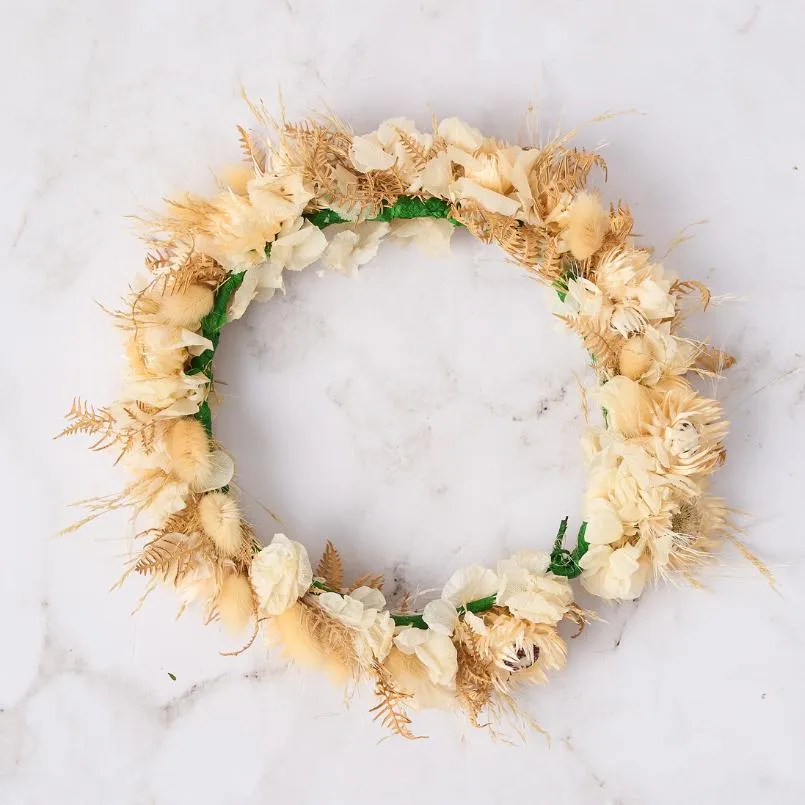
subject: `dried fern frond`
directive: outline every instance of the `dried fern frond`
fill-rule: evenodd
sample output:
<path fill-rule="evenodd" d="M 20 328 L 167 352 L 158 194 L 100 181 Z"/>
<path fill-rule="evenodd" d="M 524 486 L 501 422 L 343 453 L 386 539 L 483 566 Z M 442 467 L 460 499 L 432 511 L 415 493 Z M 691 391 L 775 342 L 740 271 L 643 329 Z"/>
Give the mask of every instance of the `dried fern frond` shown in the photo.
<path fill-rule="evenodd" d="M 610 230 L 605 239 L 600 250 L 602 254 L 611 249 L 619 249 L 624 247 L 629 239 L 632 235 L 634 220 L 631 212 L 628 206 L 619 201 L 616 207 L 610 204 Z"/>
<path fill-rule="evenodd" d="M 433 155 L 429 152 L 433 149 L 425 149 L 412 135 L 396 126 L 394 129 L 400 139 L 401 146 L 408 156 L 415 171 L 420 173 Z"/>
<path fill-rule="evenodd" d="M 264 151 L 255 141 L 250 132 L 238 124 L 237 129 L 239 133 L 239 141 L 243 155 L 245 161 L 258 169 L 261 173 L 265 173 L 266 159 L 266 155 Z"/>
<path fill-rule="evenodd" d="M 328 539 L 323 554 L 316 568 L 316 575 L 324 579 L 328 586 L 335 590 L 339 590 L 343 583 L 343 566 L 341 558 L 338 552 L 335 548 L 332 542 Z"/>
<path fill-rule="evenodd" d="M 100 450 L 110 446 L 116 442 L 117 438 L 115 420 L 108 408 L 97 409 L 91 404 L 76 397 L 73 401 L 71 407 L 65 416 L 69 423 L 54 439 L 80 434 L 93 436 L 98 439 L 89 447 L 93 450 Z"/>
<path fill-rule="evenodd" d="M 384 583 L 384 577 L 382 574 L 376 575 L 367 573 L 355 580 L 349 588 L 349 593 L 363 586 L 373 588 L 382 591 Z"/>
<path fill-rule="evenodd" d="M 459 704 L 465 711 L 474 727 L 481 726 L 480 717 L 491 701 L 495 691 L 494 679 L 495 673 L 493 661 L 481 651 L 481 638 L 462 620 L 457 626 L 454 635 L 454 643 L 456 647 L 458 665 L 456 677 L 456 693 Z"/>
<path fill-rule="evenodd" d="M 166 574 L 171 570 L 172 566 L 176 566 L 175 578 L 180 578 L 186 574 L 196 549 L 195 541 L 187 535 L 175 532 L 161 534 L 146 544 L 134 563 L 134 571 L 142 575 Z"/>
<path fill-rule="evenodd" d="M 426 736 L 416 736 L 410 729 L 411 720 L 406 711 L 406 703 L 412 699 L 411 695 L 396 690 L 389 673 L 379 662 L 374 662 L 371 669 L 371 673 L 375 681 L 374 693 L 379 702 L 368 711 L 373 714 L 373 720 L 379 721 L 382 726 L 390 730 L 395 734 L 409 740 L 416 740 Z"/>
<path fill-rule="evenodd" d="M 559 314 L 554 314 L 560 319 L 571 329 L 580 336 L 585 347 L 592 357 L 598 370 L 608 374 L 614 373 L 617 369 L 618 365 L 622 336 L 610 335 L 606 338 L 588 317 L 580 316 L 571 317 Z"/>

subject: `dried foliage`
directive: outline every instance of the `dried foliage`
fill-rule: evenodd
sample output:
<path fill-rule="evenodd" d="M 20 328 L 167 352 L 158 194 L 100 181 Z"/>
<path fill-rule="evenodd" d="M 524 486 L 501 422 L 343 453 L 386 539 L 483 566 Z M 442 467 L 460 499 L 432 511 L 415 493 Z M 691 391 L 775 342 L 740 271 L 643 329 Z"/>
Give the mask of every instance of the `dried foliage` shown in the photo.
<path fill-rule="evenodd" d="M 373 588 L 382 591 L 384 584 L 384 576 L 381 574 L 374 574 L 368 573 L 361 576 L 352 583 L 349 588 L 349 593 L 363 586 Z"/>
<path fill-rule="evenodd" d="M 332 542 L 328 540 L 321 558 L 316 569 L 316 576 L 323 578 L 330 589 L 339 590 L 343 584 L 343 566 L 341 558 L 338 552 L 335 548 Z"/>
<path fill-rule="evenodd" d="M 582 316 L 570 317 L 562 315 L 557 315 L 568 327 L 580 336 L 585 348 L 592 357 L 597 369 L 608 375 L 614 374 L 618 367 L 620 351 L 623 339 L 615 333 L 610 332 L 603 334 L 594 321 L 587 317 Z"/>
<path fill-rule="evenodd" d="M 402 693 L 395 688 L 389 673 L 381 663 L 377 662 L 372 664 L 371 672 L 375 682 L 374 692 L 379 702 L 370 711 L 374 716 L 374 720 L 380 722 L 382 726 L 390 730 L 395 734 L 406 739 L 413 740 L 425 737 L 415 735 L 410 729 L 411 720 L 406 711 L 406 704 L 412 699 L 409 694 Z"/>
<path fill-rule="evenodd" d="M 458 665 L 456 680 L 456 688 L 457 700 L 466 713 L 474 726 L 481 726 L 480 717 L 491 701 L 495 691 L 495 670 L 493 660 L 483 651 L 481 638 L 463 621 L 457 625 L 454 635 L 454 642 L 457 651 Z"/>

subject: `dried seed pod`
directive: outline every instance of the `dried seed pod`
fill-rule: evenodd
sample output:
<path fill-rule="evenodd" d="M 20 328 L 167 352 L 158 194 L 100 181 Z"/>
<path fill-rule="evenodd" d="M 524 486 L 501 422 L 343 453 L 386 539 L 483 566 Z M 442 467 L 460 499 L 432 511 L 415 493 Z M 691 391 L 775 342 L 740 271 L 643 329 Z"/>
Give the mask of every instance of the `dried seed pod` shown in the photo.
<path fill-rule="evenodd" d="M 224 556 L 235 556 L 240 549 L 243 541 L 243 530 L 239 510 L 235 500 L 229 495 L 222 492 L 213 492 L 203 496 L 199 502 L 198 509 L 199 520 L 203 531 L 213 542 L 220 553 Z"/>
<path fill-rule="evenodd" d="M 212 309 L 214 298 L 213 291 L 205 285 L 193 284 L 186 288 L 183 293 L 167 294 L 159 300 L 159 317 L 165 322 L 178 327 L 182 327 L 194 330 L 198 329 L 201 319 Z"/>
<path fill-rule="evenodd" d="M 183 481 L 189 483 L 200 480 L 208 475 L 211 469 L 211 463 L 209 447 L 209 440 L 203 427 L 199 421 L 191 417 L 187 417 L 174 420 L 168 425 L 165 440 L 166 449 L 171 460 L 171 471 Z"/>

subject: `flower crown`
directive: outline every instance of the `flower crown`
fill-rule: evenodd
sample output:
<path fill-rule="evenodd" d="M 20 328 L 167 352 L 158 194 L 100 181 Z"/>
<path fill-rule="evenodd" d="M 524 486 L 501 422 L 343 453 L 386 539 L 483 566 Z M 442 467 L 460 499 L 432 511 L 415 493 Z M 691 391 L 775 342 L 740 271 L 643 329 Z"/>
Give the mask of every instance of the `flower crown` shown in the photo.
<path fill-rule="evenodd" d="M 600 155 L 569 146 L 569 136 L 532 148 L 500 143 L 453 117 L 422 133 L 406 118 L 391 119 L 360 137 L 332 118 L 295 124 L 274 121 L 255 106 L 259 133 L 239 129 L 247 164 L 222 173 L 220 190 L 212 199 L 186 195 L 169 201 L 165 214 L 145 220 L 148 276 L 136 286 L 116 321 L 126 334 L 127 373 L 120 400 L 98 410 L 77 399 L 64 434 L 85 433 L 94 437 L 93 449 L 111 449 L 132 478 L 120 495 L 90 501 L 85 523 L 107 510 L 131 506 L 146 544 L 127 569 L 178 590 L 183 608 L 194 601 L 236 633 L 253 624 L 251 643 L 261 627 L 293 660 L 325 670 L 340 683 L 363 677 L 373 680 L 378 699 L 375 715 L 397 733 L 412 738 L 408 707 L 460 707 L 474 724 L 514 707 L 512 693 L 519 684 L 542 681 L 566 662 L 566 645 L 556 628 L 566 618 L 582 626 L 586 615 L 574 602 L 571 578 L 601 599 L 635 599 L 651 579 L 692 576 L 733 533 L 723 501 L 707 492 L 710 475 L 724 462 L 727 426 L 720 404 L 697 393 L 690 379 L 715 376 L 733 361 L 724 352 L 680 334 L 686 299 L 695 295 L 706 309 L 710 296 L 703 284 L 676 278 L 632 239 L 632 216 L 624 203 L 606 208 L 586 183 L 593 167 L 606 168 Z M 211 405 L 215 398 L 214 358 L 224 324 L 243 316 L 253 299 L 267 300 L 284 288 L 284 275 L 317 263 L 348 276 L 373 258 L 384 238 L 415 243 L 430 255 L 445 254 L 455 229 L 500 246 L 511 259 L 552 288 L 556 316 L 567 329 L 580 335 L 599 383 L 588 395 L 603 412 L 602 425 L 588 425 L 582 442 L 591 478 L 584 499 L 584 519 L 574 544 L 565 547 L 566 519 L 551 546 L 520 551 L 491 568 L 476 566 L 455 570 L 437 598 L 413 612 L 406 597 L 389 610 L 379 576 L 345 583 L 339 554 L 330 542 L 314 571 L 304 546 L 278 533 L 265 548 L 242 516 L 232 487 L 234 463 L 213 437 Z"/>

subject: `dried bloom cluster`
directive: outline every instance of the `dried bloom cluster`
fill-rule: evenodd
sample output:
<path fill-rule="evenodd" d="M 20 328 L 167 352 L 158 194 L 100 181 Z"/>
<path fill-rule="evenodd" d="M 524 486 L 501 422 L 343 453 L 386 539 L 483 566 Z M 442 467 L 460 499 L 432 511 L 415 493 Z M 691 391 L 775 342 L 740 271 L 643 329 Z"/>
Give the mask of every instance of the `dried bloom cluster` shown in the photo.
<path fill-rule="evenodd" d="M 678 335 L 683 298 L 698 285 L 677 280 L 631 239 L 632 218 L 624 205 L 605 207 L 587 185 L 589 170 L 604 163 L 596 154 L 568 147 L 566 137 L 535 148 L 500 143 L 453 117 L 423 133 L 404 117 L 386 121 L 371 133 L 357 137 L 336 120 L 277 123 L 255 108 L 259 125 L 274 137 L 239 130 L 247 165 L 224 171 L 215 197 L 186 196 L 169 201 L 167 213 L 146 222 L 148 277 L 133 288 L 126 309 L 114 315 L 126 338 L 127 372 L 120 401 L 100 410 L 76 400 L 65 432 L 90 434 L 95 449 L 113 449 L 132 479 L 120 495 L 90 502 L 86 521 L 110 509 L 131 506 L 142 523 L 145 545 L 129 569 L 177 588 L 183 607 L 195 601 L 235 632 L 261 624 L 290 657 L 343 681 L 363 676 L 374 680 L 378 719 L 402 735 L 411 736 L 406 706 L 457 706 L 474 722 L 512 707 L 511 692 L 519 682 L 540 682 L 565 663 L 566 647 L 556 628 L 563 619 L 580 620 L 569 580 L 578 575 L 588 591 L 607 599 L 634 598 L 651 577 L 691 573 L 729 532 L 724 505 L 706 493 L 708 476 L 723 462 L 726 427 L 719 404 L 696 393 L 687 378 L 693 373 L 713 373 L 719 353 Z M 583 526 L 573 552 L 561 547 L 564 526 L 551 554 L 522 550 L 492 569 L 476 566 L 457 571 L 422 612 L 390 612 L 376 577 L 344 586 L 340 557 L 330 544 L 314 573 L 305 547 L 279 533 L 263 548 L 241 514 L 232 490 L 233 462 L 212 437 L 213 359 L 223 324 L 243 315 L 253 299 L 266 300 L 284 288 L 284 274 L 317 263 L 349 275 L 374 257 L 384 237 L 415 243 L 430 255 L 445 254 L 456 227 L 463 227 L 483 242 L 493 242 L 558 294 L 557 316 L 582 339 L 601 382 L 593 396 L 605 411 L 605 427 L 590 428 L 584 440 L 590 471 Z"/>

